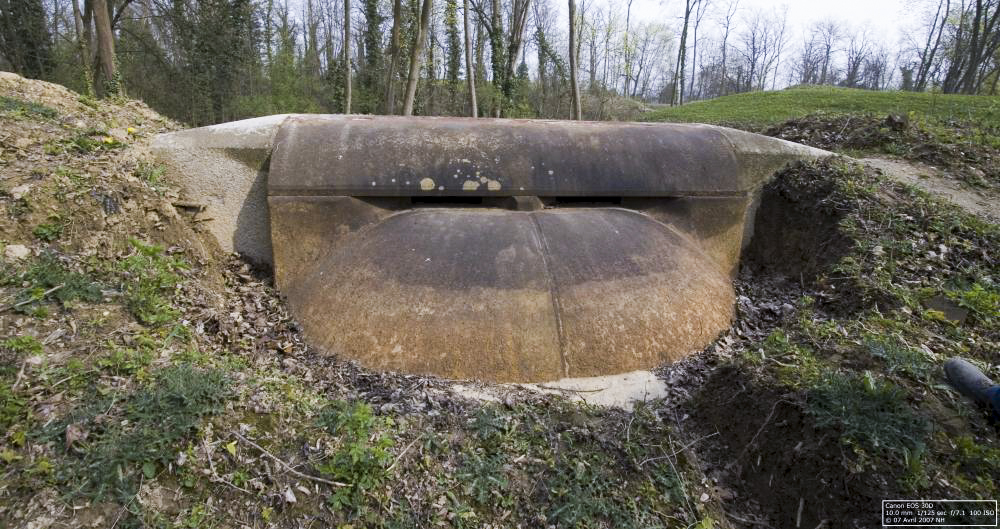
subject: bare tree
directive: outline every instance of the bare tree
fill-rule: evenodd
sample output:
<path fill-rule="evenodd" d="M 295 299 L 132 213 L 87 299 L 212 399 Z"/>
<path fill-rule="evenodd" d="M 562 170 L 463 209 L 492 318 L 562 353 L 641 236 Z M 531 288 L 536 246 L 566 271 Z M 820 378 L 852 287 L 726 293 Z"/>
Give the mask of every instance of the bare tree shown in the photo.
<path fill-rule="evenodd" d="M 846 46 L 845 50 L 846 54 L 844 85 L 850 87 L 857 87 L 861 81 L 862 67 L 870 56 L 872 44 L 867 28 L 864 27 L 859 29 L 850 31 L 846 36 Z"/>
<path fill-rule="evenodd" d="M 344 97 L 344 114 L 351 114 L 352 82 L 351 49 L 350 43 L 351 39 L 350 21 L 351 15 L 350 7 L 351 0 L 344 0 L 344 36 L 343 47 L 345 76 Z"/>
<path fill-rule="evenodd" d="M 577 76 L 578 49 L 576 45 L 577 37 L 577 32 L 576 7 L 575 0 L 568 0 L 569 20 L 569 48 L 570 80 L 572 95 L 572 119 L 581 120 L 582 118 L 581 102 Z"/>
<path fill-rule="evenodd" d="M 466 75 L 468 90 L 468 94 L 470 105 L 470 115 L 473 117 L 478 117 L 477 99 L 475 83 L 475 75 L 473 69 L 472 49 L 470 27 L 469 0 L 463 0 L 464 34 L 465 59 L 466 67 Z"/>
<path fill-rule="evenodd" d="M 929 26 L 926 44 L 921 48 L 919 62 L 913 86 L 915 90 L 921 91 L 926 88 L 933 65 L 944 34 L 948 16 L 951 10 L 951 0 L 939 0 L 934 16 Z"/>
<path fill-rule="evenodd" d="M 393 0 L 393 21 L 391 29 L 391 33 L 385 84 L 385 106 L 387 114 L 395 114 L 395 97 L 396 69 L 402 48 L 401 41 L 402 9 L 402 0 Z"/>
<path fill-rule="evenodd" d="M 114 45 L 114 36 L 111 25 L 111 21 L 106 0 L 91 0 L 93 9 L 97 43 L 97 63 L 99 76 L 96 86 L 98 95 L 103 97 L 119 95 L 121 88 L 118 82 L 116 67 Z"/>
<path fill-rule="evenodd" d="M 628 95 L 629 91 L 629 85 L 631 81 L 632 71 L 632 45 L 630 41 L 630 16 L 633 0 L 627 0 L 625 28 L 623 47 L 624 61 L 624 73 L 625 77 L 623 94 Z"/>
<path fill-rule="evenodd" d="M 682 28 L 678 53 L 677 67 L 675 77 L 675 89 L 674 91 L 676 104 L 683 104 L 684 100 L 685 70 L 685 62 L 687 50 L 687 46 L 686 42 L 687 38 L 689 22 L 692 11 L 701 0 L 685 0 L 685 7 Z"/>
<path fill-rule="evenodd" d="M 979 91 L 992 58 L 1000 47 L 1000 0 L 970 0 L 968 6 L 963 2 L 950 59 L 950 63 L 942 85 L 944 92 L 973 94 Z"/>
<path fill-rule="evenodd" d="M 411 51 L 409 72 L 404 103 L 403 115 L 408 116 L 412 115 L 415 97 L 421 64 L 420 59 L 425 43 L 433 5 L 432 0 L 423 0 L 419 16 L 419 24 Z"/>
<path fill-rule="evenodd" d="M 739 0 L 731 0 L 729 5 L 722 20 L 723 30 L 723 35 L 721 47 L 721 86 L 720 95 L 727 95 L 730 84 L 727 71 L 728 65 L 727 55 L 729 44 L 728 44 L 732 23 L 738 10 Z"/>
<path fill-rule="evenodd" d="M 698 31 L 702 20 L 710 4 L 710 0 L 700 0 L 695 11 L 695 21 L 693 30 L 692 57 L 691 72 L 692 72 L 689 91 L 689 97 L 694 96 L 695 82 L 697 75 L 698 45 Z"/>
<path fill-rule="evenodd" d="M 784 45 L 785 17 L 779 15 L 775 12 L 768 12 L 758 9 L 750 12 L 744 22 L 744 28 L 739 37 L 740 41 L 737 50 L 742 59 L 741 70 L 742 79 L 738 81 L 744 91 L 765 90 L 767 82 L 773 71 L 776 75 L 778 57 Z"/>
<path fill-rule="evenodd" d="M 843 30 L 839 22 L 831 19 L 827 19 L 816 24 L 813 28 L 812 32 L 819 46 L 822 59 L 820 65 L 820 69 L 818 83 L 823 84 L 833 83 L 835 75 L 833 71 L 833 66 L 834 54 L 838 52 L 838 47 L 843 37 Z"/>

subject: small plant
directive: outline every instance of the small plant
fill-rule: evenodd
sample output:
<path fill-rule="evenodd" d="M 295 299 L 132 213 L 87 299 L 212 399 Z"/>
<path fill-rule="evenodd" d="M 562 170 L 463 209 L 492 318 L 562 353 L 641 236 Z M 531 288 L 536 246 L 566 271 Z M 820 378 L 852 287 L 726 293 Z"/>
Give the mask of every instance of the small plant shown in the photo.
<path fill-rule="evenodd" d="M 82 190 L 88 188 L 91 184 L 91 177 L 89 173 L 76 171 L 64 167 L 60 167 L 55 170 L 55 175 L 67 179 L 72 187 L 78 190 Z"/>
<path fill-rule="evenodd" d="M 329 500 L 333 509 L 348 509 L 355 512 L 362 510 L 367 493 L 381 486 L 387 477 L 387 468 L 391 461 L 390 448 L 394 443 L 382 430 L 390 426 L 391 422 L 374 416 L 371 407 L 361 402 L 334 401 L 321 411 L 319 418 L 319 425 L 338 438 L 336 450 L 316 469 L 335 480 L 344 482 L 350 485 L 336 489 Z"/>
<path fill-rule="evenodd" d="M 27 117 L 36 116 L 49 119 L 55 119 L 59 114 L 53 109 L 40 104 L 24 101 L 18 99 L 0 96 L 0 112 L 9 112 L 15 115 Z"/>
<path fill-rule="evenodd" d="M 1000 290 L 994 287 L 988 288 L 979 283 L 975 283 L 969 289 L 948 293 L 948 297 L 973 313 L 976 319 L 988 326 L 1000 324 Z"/>
<path fill-rule="evenodd" d="M 90 108 L 94 109 L 98 108 L 98 102 L 95 98 L 85 94 L 81 94 L 77 99 L 80 103 Z"/>
<path fill-rule="evenodd" d="M 0 376 L 0 431 L 11 433 L 10 431 L 24 416 L 24 412 L 28 400 L 13 388 L 13 381 L 12 377 L 4 376 Z"/>
<path fill-rule="evenodd" d="M 157 373 L 152 384 L 125 396 L 113 395 L 97 399 L 81 407 L 43 431 L 42 438 L 65 444 L 65 432 L 70 425 L 89 434 L 78 450 L 68 451 L 66 464 L 59 466 L 56 478 L 72 496 L 82 495 L 97 501 L 108 497 L 125 502 L 135 494 L 141 476 L 153 474 L 176 457 L 178 448 L 184 446 L 202 418 L 220 411 L 228 391 L 226 378 L 219 371 L 198 369 L 188 365 L 166 367 Z"/>
<path fill-rule="evenodd" d="M 153 359 L 152 352 L 144 348 L 135 349 L 125 348 L 113 348 L 106 355 L 97 361 L 97 365 L 107 370 L 112 374 L 121 376 L 128 375 L 133 375 L 140 372 L 149 366 Z"/>
<path fill-rule="evenodd" d="M 924 378 L 929 372 L 931 367 L 927 357 L 923 352 L 909 348 L 893 340 L 882 338 L 869 337 L 864 341 L 864 346 L 872 355 L 885 361 L 887 365 L 887 373 L 892 374 L 898 372 L 906 373 L 917 378 Z"/>
<path fill-rule="evenodd" d="M 961 488 L 970 492 L 979 499 L 990 499 L 995 497 L 1000 490 L 1000 448 L 992 447 L 980 442 L 967 435 L 962 435 L 951 439 L 955 449 L 951 452 L 951 460 L 952 474 Z"/>
<path fill-rule="evenodd" d="M 60 261 L 56 255 L 50 253 L 42 256 L 22 272 L 6 279 L 5 284 L 23 286 L 16 296 L 15 309 L 23 313 L 29 314 L 40 308 L 39 304 L 49 301 L 57 301 L 63 304 L 73 301 L 99 302 L 102 298 L 100 285 L 88 276 L 70 269 Z"/>
<path fill-rule="evenodd" d="M 159 185 L 166 171 L 166 167 L 161 164 L 157 164 L 146 162 L 141 162 L 138 166 L 135 172 L 136 177 L 154 186 Z"/>
<path fill-rule="evenodd" d="M 24 218 L 27 214 L 31 213 L 34 209 L 26 197 L 22 197 L 15 200 L 10 200 L 8 203 L 7 209 L 10 216 L 16 219 Z"/>
<path fill-rule="evenodd" d="M 870 372 L 862 376 L 855 373 L 827 372 L 816 386 L 809 390 L 807 411 L 815 417 L 817 425 L 821 427 L 833 426 L 842 429 L 844 438 L 859 445 L 870 453 L 883 452 L 898 455 L 906 448 L 911 452 L 924 445 L 924 439 L 929 432 L 929 424 L 924 418 L 916 414 L 907 403 L 902 389 L 888 381 L 875 379 Z"/>
<path fill-rule="evenodd" d="M 156 326 L 173 321 L 177 315 L 177 311 L 172 305 L 168 296 L 182 279 L 178 272 L 188 267 L 182 260 L 164 255 L 162 247 L 146 244 L 134 239 L 129 242 L 136 250 L 135 254 L 126 258 L 119 263 L 118 270 L 123 276 L 123 289 L 127 308 L 141 323 Z"/>
<path fill-rule="evenodd" d="M 61 217 L 55 215 L 49 218 L 50 222 L 40 224 L 33 229 L 33 235 L 38 239 L 45 242 L 52 242 L 56 240 L 62 235 L 65 225 L 62 221 Z"/>
<path fill-rule="evenodd" d="M 761 344 L 761 353 L 763 358 L 778 365 L 776 370 L 779 381 L 794 387 L 808 386 L 816 382 L 820 376 L 821 364 L 810 348 L 794 342 L 788 334 L 779 329 L 772 332 Z"/>
<path fill-rule="evenodd" d="M 17 358 L 42 353 L 43 347 L 41 343 L 34 336 L 24 335 L 9 338 L 0 343 L 0 348 L 12 352 Z"/>
<path fill-rule="evenodd" d="M 64 140 L 61 145 L 65 148 L 80 154 L 87 154 L 99 151 L 111 150 L 121 148 L 126 145 L 113 137 L 105 131 L 97 129 L 89 129 L 68 140 Z"/>

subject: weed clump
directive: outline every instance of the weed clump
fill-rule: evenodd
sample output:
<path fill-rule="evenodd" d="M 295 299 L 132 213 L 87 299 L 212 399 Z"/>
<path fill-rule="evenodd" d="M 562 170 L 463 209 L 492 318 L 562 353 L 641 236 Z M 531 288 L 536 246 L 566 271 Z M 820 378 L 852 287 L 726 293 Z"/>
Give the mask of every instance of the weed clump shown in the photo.
<path fill-rule="evenodd" d="M 868 337 L 863 344 L 870 354 L 885 361 L 888 374 L 901 373 L 908 374 L 920 380 L 924 379 L 931 373 L 931 364 L 925 353 L 916 349 L 908 347 L 894 340 L 881 337 Z"/>
<path fill-rule="evenodd" d="M 42 437 L 67 447 L 64 463 L 56 472 L 56 478 L 70 496 L 82 496 L 98 501 L 109 497 L 119 501 L 128 501 L 136 492 L 141 475 L 151 479 L 169 462 L 175 458 L 179 449 L 194 431 L 202 418 L 220 411 L 228 391 L 226 378 L 218 371 L 201 369 L 184 364 L 160 369 L 152 384 L 127 395 L 112 395 L 98 399 L 75 410 L 68 417 L 43 431 Z"/>
<path fill-rule="evenodd" d="M 32 233 L 38 239 L 44 242 L 52 242 L 56 240 L 61 236 L 65 226 L 58 216 L 54 216 L 53 218 L 50 218 L 50 222 L 42 223 L 35 227 Z"/>
<path fill-rule="evenodd" d="M 178 313 L 170 301 L 169 297 L 173 290 L 182 280 L 179 272 L 188 268 L 186 263 L 181 259 L 165 255 L 162 247 L 146 244 L 134 239 L 129 242 L 137 252 L 118 263 L 117 269 L 123 278 L 122 290 L 125 296 L 126 307 L 141 323 L 153 326 L 164 324 L 174 320 Z"/>
<path fill-rule="evenodd" d="M 322 410 L 319 417 L 319 425 L 337 438 L 337 444 L 332 454 L 316 467 L 318 471 L 336 480 L 350 485 L 335 489 L 328 500 L 334 510 L 344 509 L 364 514 L 368 494 L 382 485 L 387 477 L 387 469 L 391 462 L 390 448 L 394 444 L 384 431 L 391 425 L 391 421 L 375 416 L 370 406 L 362 402 L 335 401 Z"/>
<path fill-rule="evenodd" d="M 972 313 L 975 318 L 988 328 L 997 329 L 1000 325 L 1000 289 L 996 286 L 985 286 L 976 281 L 970 288 L 947 292 L 948 297 Z"/>
<path fill-rule="evenodd" d="M 470 435 L 463 450 L 463 461 L 457 476 L 461 480 L 464 496 L 471 499 L 477 510 L 499 516 L 506 511 L 518 512 L 527 520 L 539 520 L 543 514 L 545 523 L 560 527 L 658 527 L 664 521 L 651 513 L 676 512 L 685 495 L 683 479 L 676 469 L 682 462 L 674 460 L 667 430 L 650 407 L 638 407 L 624 424 L 610 417 L 600 417 L 596 410 L 574 405 L 555 405 L 543 412 L 526 406 L 515 407 L 510 413 L 494 405 L 482 408 L 469 423 Z M 597 424 L 616 430 L 611 433 Z"/>
<path fill-rule="evenodd" d="M 14 309 L 22 313 L 33 314 L 42 309 L 41 304 L 54 301 L 64 304 L 78 300 L 92 303 L 102 301 L 101 285 L 89 276 L 71 269 L 52 253 L 46 253 L 23 270 L 4 279 L 3 284 L 9 286 L 17 285 L 21 289 L 15 296 Z"/>
<path fill-rule="evenodd" d="M 818 427 L 837 427 L 842 431 L 844 439 L 871 453 L 889 454 L 901 453 L 904 448 L 910 451 L 922 450 L 924 441 L 930 430 L 929 422 L 914 412 L 905 400 L 906 392 L 891 382 L 877 379 L 868 371 L 863 375 L 855 373 L 828 372 L 818 384 L 809 391 L 807 398 L 807 411 L 814 417 Z"/>
<path fill-rule="evenodd" d="M 0 343 L 0 349 L 6 350 L 13 354 L 16 359 L 24 356 L 41 353 L 43 349 L 42 343 L 32 336 L 25 335 L 23 336 L 17 336 L 9 338 Z"/>
<path fill-rule="evenodd" d="M 40 104 L 21 100 L 4 96 L 0 96 L 0 112 L 8 112 L 18 116 L 29 117 L 39 117 L 47 119 L 55 119 L 59 114 L 56 110 Z"/>

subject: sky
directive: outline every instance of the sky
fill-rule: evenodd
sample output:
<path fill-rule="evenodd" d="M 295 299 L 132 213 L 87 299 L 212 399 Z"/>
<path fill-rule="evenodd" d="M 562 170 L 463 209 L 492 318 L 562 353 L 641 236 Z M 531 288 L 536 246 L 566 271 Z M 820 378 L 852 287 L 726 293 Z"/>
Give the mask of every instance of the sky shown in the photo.
<path fill-rule="evenodd" d="M 789 27 L 797 31 L 820 19 L 831 18 L 857 26 L 869 24 L 873 31 L 885 39 L 895 43 L 901 30 L 918 21 L 919 8 L 915 8 L 913 4 L 925 4 L 927 0 L 740 0 L 740 10 L 746 10 L 758 8 L 769 9 L 787 6 Z M 633 0 L 633 13 L 637 20 L 662 20 L 663 16 L 671 15 L 677 18 L 682 12 L 682 0 Z M 710 0 L 714 13 L 719 13 L 730 0 Z M 711 21 L 703 21 L 703 27 L 713 25 Z"/>

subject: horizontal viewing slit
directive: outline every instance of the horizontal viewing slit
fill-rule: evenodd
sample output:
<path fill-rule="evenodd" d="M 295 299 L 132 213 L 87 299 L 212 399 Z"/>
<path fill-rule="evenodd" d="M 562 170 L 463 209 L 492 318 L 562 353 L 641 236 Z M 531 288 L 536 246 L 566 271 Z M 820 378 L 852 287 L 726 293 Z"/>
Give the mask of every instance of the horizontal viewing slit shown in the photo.
<path fill-rule="evenodd" d="M 415 206 L 427 205 L 434 206 L 446 206 L 450 205 L 459 206 L 480 206 L 484 205 L 483 197 L 460 197 L 438 196 L 426 196 L 422 197 L 411 197 L 411 204 Z"/>
<path fill-rule="evenodd" d="M 622 197 L 608 196 L 564 196 L 562 197 L 555 197 L 551 204 L 555 207 L 565 206 L 578 207 L 584 207 L 591 206 L 596 207 L 619 206 L 622 204 Z"/>

